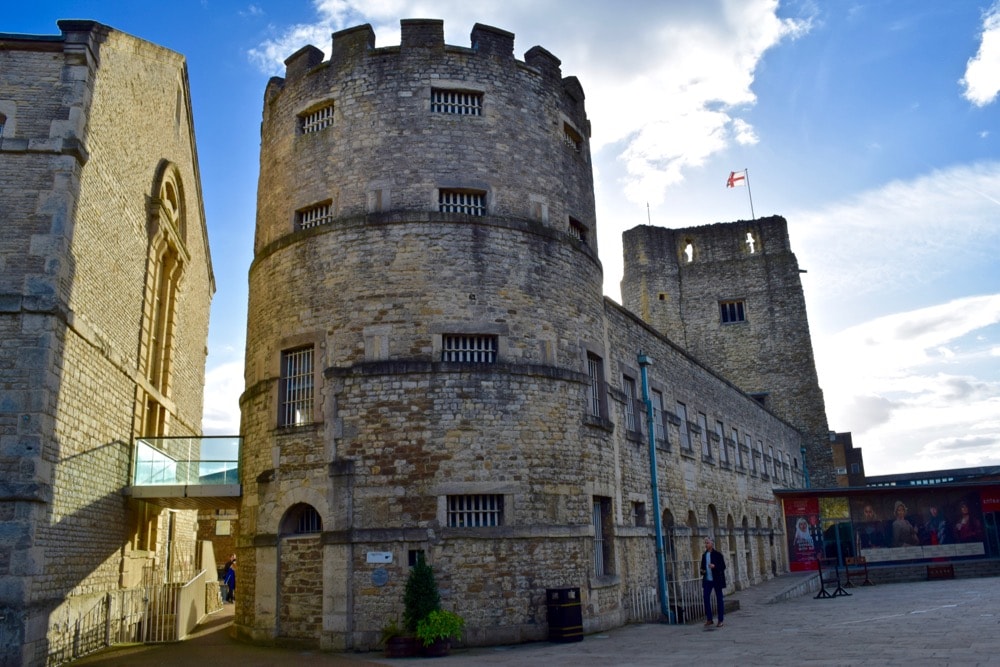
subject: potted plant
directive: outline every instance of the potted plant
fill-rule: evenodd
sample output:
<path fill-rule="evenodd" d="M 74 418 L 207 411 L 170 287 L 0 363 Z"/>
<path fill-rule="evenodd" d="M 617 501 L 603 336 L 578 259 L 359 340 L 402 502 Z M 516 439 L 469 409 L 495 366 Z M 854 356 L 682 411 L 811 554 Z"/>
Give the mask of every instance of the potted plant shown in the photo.
<path fill-rule="evenodd" d="M 411 634 L 407 633 L 397 620 L 393 619 L 382 628 L 379 644 L 384 646 L 385 656 L 389 658 L 416 656 L 419 650 L 419 640 Z"/>
<path fill-rule="evenodd" d="M 460 615 L 450 611 L 439 609 L 431 612 L 417 624 L 416 637 L 423 643 L 423 655 L 433 657 L 444 656 L 450 653 L 450 640 L 460 638 L 465 622 Z"/>
<path fill-rule="evenodd" d="M 404 625 L 408 631 L 415 632 L 420 621 L 433 611 L 440 609 L 440 597 L 432 568 L 425 561 L 423 557 L 419 557 L 410 572 L 406 584 L 404 598 Z"/>

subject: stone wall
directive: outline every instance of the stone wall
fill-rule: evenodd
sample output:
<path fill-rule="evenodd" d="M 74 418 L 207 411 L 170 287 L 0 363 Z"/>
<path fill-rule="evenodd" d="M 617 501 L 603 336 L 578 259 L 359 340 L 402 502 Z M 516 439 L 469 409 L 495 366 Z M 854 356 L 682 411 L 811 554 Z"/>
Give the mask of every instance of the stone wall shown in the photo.
<path fill-rule="evenodd" d="M 625 232 L 623 239 L 625 273 L 621 285 L 624 305 L 746 392 L 758 396 L 764 405 L 806 433 L 807 463 L 813 486 L 836 486 L 825 406 L 816 371 L 798 263 L 791 249 L 785 219 L 776 217 L 679 229 L 640 226 Z M 743 308 L 744 322 L 721 323 L 720 302 L 739 302 Z"/>
<path fill-rule="evenodd" d="M 586 632 L 626 623 L 628 592 L 656 584 L 652 490 L 645 414 L 627 429 L 626 375 L 639 386 L 638 351 L 651 356 L 650 385 L 664 402 L 656 417 L 667 429 L 657 442 L 660 511 L 672 524 L 673 554 L 688 570 L 708 533 L 730 550 L 733 588 L 771 577 L 771 561 L 783 571 L 780 508 L 770 491 L 775 486 L 801 486 L 800 432 L 631 313 L 602 296 L 603 275 L 595 248 L 593 198 L 582 90 L 574 78 L 561 78 L 556 58 L 535 46 L 521 63 L 512 57 L 513 35 L 480 25 L 473 28 L 472 48 L 444 46 L 440 21 L 404 21 L 401 46 L 377 49 L 368 25 L 336 33 L 329 62 L 312 46 L 288 58 L 285 78 L 272 80 L 265 94 L 255 258 L 251 269 L 244 395 L 241 399 L 244 452 L 239 559 L 253 574 L 241 579 L 235 631 L 244 638 L 266 641 L 300 631 L 287 624 L 286 587 L 293 587 L 296 609 L 307 603 L 286 545 L 297 538 L 289 515 L 307 505 L 322 516 L 323 567 L 322 626 L 314 643 L 325 648 L 373 649 L 383 625 L 402 614 L 403 590 L 414 552 L 423 552 L 437 574 L 443 605 L 467 618 L 465 642 L 484 645 L 546 638 L 546 588 L 580 588 Z M 279 426 L 282 351 L 305 346 L 314 350 L 314 417 L 308 425 Z M 494 336 L 498 354 L 489 364 L 444 361 L 441 340 L 449 334 Z M 500 498 L 503 510 L 495 525 L 465 525 L 449 512 L 449 498 L 478 495 Z M 436 114 L 430 110 L 432 89 L 482 92 L 482 116 Z M 455 186 L 487 194 L 483 216 L 438 211 L 437 191 Z M 739 435 L 721 456 L 722 440 L 681 448 L 680 438 L 703 413 L 710 431 L 718 420 Z M 333 123 L 315 132 L 302 132 L 303 117 L 333 104 Z M 317 224 L 297 225 L 304 208 L 325 201 L 330 213 Z M 600 415 L 592 415 L 590 358 L 600 370 Z M 598 571 L 595 503 L 604 521 L 604 571 Z M 739 459 L 743 436 L 750 436 L 757 458 Z M 680 401 L 688 408 L 687 421 L 669 422 Z"/>
<path fill-rule="evenodd" d="M 0 365 L 4 370 L 0 393 L 0 465 L 14 472 L 5 476 L 4 511 L 13 518 L 0 544 L 0 608 L 4 610 L 3 664 L 44 664 L 70 658 L 74 620 L 123 582 L 135 524 L 121 489 L 128 485 L 138 386 L 143 383 L 136 354 L 145 298 L 150 190 L 164 164 L 173 164 L 184 185 L 182 203 L 187 224 L 184 274 L 175 316 L 171 394 L 167 401 L 174 435 L 200 432 L 208 310 L 213 288 L 192 134 L 185 65 L 182 56 L 93 22 L 62 21 L 60 36 L 39 38 L 4 35 L 0 57 L 0 111 L 8 117 L 0 147 L 0 216 L 6 221 L 0 236 Z M 193 514 L 178 521 L 177 539 L 194 547 Z"/>

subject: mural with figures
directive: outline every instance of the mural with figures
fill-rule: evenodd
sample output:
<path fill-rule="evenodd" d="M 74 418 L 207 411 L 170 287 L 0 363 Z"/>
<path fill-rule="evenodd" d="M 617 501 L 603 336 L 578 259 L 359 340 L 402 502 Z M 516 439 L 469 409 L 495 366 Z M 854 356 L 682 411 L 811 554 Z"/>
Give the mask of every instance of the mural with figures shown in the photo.
<path fill-rule="evenodd" d="M 920 489 L 910 487 L 833 497 L 787 497 L 783 500 L 790 565 L 792 572 L 816 569 L 816 558 L 837 559 L 842 563 L 849 557 L 863 556 L 873 565 L 897 562 L 930 562 L 1000 555 L 997 526 L 1000 513 L 1000 485 L 974 489 Z"/>

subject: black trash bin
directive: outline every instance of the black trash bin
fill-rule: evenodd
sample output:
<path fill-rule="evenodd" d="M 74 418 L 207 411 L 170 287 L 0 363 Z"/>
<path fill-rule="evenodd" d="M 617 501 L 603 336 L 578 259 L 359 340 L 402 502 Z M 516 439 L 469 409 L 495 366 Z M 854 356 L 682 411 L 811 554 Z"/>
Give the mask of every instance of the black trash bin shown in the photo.
<path fill-rule="evenodd" d="M 547 617 L 549 629 L 549 641 L 564 643 L 582 641 L 583 637 L 582 622 L 582 608 L 580 599 L 579 588 L 565 588 L 561 589 L 547 589 L 546 593 L 547 601 Z"/>

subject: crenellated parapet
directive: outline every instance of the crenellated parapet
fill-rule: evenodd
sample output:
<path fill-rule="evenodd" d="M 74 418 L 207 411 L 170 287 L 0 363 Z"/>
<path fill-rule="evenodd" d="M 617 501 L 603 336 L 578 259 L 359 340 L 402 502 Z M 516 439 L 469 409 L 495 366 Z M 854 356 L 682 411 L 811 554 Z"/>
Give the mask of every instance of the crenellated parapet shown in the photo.
<path fill-rule="evenodd" d="M 373 28 L 366 24 L 333 33 L 329 59 L 315 46 L 305 46 L 286 60 L 285 76 L 272 78 L 266 88 L 262 130 L 262 158 L 259 193 L 257 252 L 290 234 L 317 224 L 394 211 L 440 211 L 447 193 L 471 194 L 479 213 L 530 222 L 583 239 L 596 260 L 596 226 L 589 142 L 590 134 L 582 87 L 576 77 L 562 77 L 560 60 L 538 45 L 528 50 L 523 61 L 514 57 L 514 33 L 477 23 L 471 31 L 470 46 L 445 45 L 442 20 L 412 19 L 401 21 L 400 45 L 376 48 Z"/>

